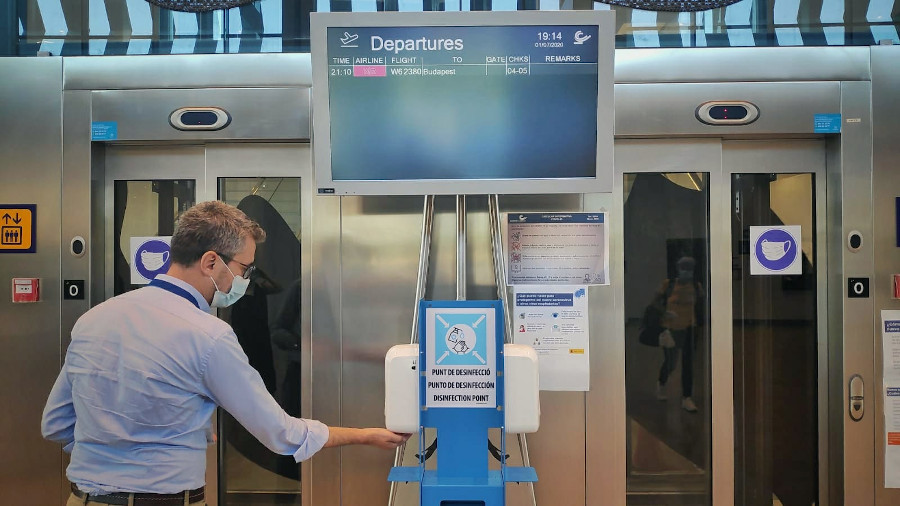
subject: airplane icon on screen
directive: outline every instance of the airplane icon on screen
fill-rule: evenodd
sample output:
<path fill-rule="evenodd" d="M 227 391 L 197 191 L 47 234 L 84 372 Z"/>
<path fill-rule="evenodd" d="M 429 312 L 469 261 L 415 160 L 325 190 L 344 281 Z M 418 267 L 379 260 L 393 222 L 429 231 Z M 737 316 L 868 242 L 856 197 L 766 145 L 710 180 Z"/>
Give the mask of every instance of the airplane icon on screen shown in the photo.
<path fill-rule="evenodd" d="M 356 44 L 350 45 L 354 42 L 359 38 L 358 34 L 351 34 L 345 31 L 342 37 L 339 37 L 343 47 L 358 47 Z"/>

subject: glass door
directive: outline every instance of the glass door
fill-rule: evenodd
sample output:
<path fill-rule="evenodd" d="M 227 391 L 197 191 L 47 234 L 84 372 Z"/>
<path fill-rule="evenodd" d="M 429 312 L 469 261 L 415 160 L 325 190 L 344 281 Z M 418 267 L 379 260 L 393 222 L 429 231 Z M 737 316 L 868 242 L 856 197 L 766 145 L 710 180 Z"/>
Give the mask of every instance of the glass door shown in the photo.
<path fill-rule="evenodd" d="M 712 344 L 709 322 L 712 284 L 711 244 L 713 240 L 715 183 L 721 178 L 720 147 L 719 141 L 701 140 L 690 142 L 652 141 L 618 141 L 615 164 L 622 170 L 624 284 L 625 340 L 625 463 L 627 504 L 712 504 L 713 475 Z"/>
<path fill-rule="evenodd" d="M 251 365 L 258 371 L 270 393 L 292 417 L 309 412 L 309 399 L 301 393 L 309 388 L 308 373 L 300 365 L 309 362 L 309 303 L 302 294 L 309 293 L 308 270 L 303 267 L 304 231 L 309 231 L 310 201 L 301 197 L 302 182 L 311 178 L 309 144 L 242 143 L 189 146 L 159 145 L 105 145 L 103 175 L 102 205 L 96 206 L 95 223 L 104 223 L 104 299 L 145 285 L 157 274 L 166 272 L 169 266 L 166 239 L 172 234 L 177 215 L 200 201 L 220 199 L 240 208 L 266 230 L 268 239 L 257 248 L 256 269 L 247 294 L 233 306 L 217 314 L 231 324 Z M 207 504 L 212 505 L 301 505 L 302 467 L 291 458 L 277 455 L 264 447 L 229 415 L 220 410 L 216 420 L 218 443 L 211 449 L 207 464 L 207 491 Z"/>
<path fill-rule="evenodd" d="M 824 200 L 824 141 L 767 142 L 759 141 L 723 142 L 723 160 L 730 193 L 729 197 L 731 276 L 734 418 L 734 500 L 736 505 L 802 505 L 827 503 L 827 447 L 827 346 L 825 322 Z"/>
<path fill-rule="evenodd" d="M 166 272 L 170 264 L 168 257 L 168 238 L 172 235 L 177 216 L 203 198 L 204 154 L 203 146 L 127 146 L 107 145 L 105 149 L 105 207 L 105 278 L 105 299 L 146 285 L 157 274 Z"/>
<path fill-rule="evenodd" d="M 219 316 L 231 325 L 251 365 L 259 372 L 268 391 L 289 415 L 299 418 L 308 399 L 303 395 L 304 375 L 310 375 L 301 365 L 309 361 L 308 335 L 309 315 L 303 311 L 310 303 L 303 300 L 308 290 L 308 275 L 304 277 L 303 232 L 308 229 L 309 214 L 301 190 L 310 175 L 308 145 L 286 144 L 223 144 L 207 146 L 206 185 L 218 199 L 238 207 L 266 231 L 266 240 L 257 246 L 254 272 L 246 295 L 232 306 L 219 311 Z M 235 506 L 254 505 L 302 505 L 301 466 L 290 456 L 277 455 L 265 447 L 224 410 L 219 410 L 219 505 Z"/>
<path fill-rule="evenodd" d="M 625 380 L 626 407 L 624 433 L 625 442 L 626 504 L 681 505 L 733 504 L 750 506 L 822 504 L 820 470 L 826 469 L 824 412 L 826 367 L 824 313 L 824 271 L 818 231 L 824 230 L 824 145 L 817 141 L 728 141 L 702 139 L 681 141 L 633 140 L 617 142 L 616 164 L 620 169 L 623 216 Z"/>
<path fill-rule="evenodd" d="M 626 263 L 626 313 L 634 316 L 626 324 L 626 403 L 628 411 L 626 449 L 629 487 L 644 490 L 646 496 L 653 492 L 670 493 L 674 491 L 693 504 L 708 504 L 711 487 L 710 377 L 709 314 L 710 174 L 705 172 L 625 173 L 624 243 Z"/>

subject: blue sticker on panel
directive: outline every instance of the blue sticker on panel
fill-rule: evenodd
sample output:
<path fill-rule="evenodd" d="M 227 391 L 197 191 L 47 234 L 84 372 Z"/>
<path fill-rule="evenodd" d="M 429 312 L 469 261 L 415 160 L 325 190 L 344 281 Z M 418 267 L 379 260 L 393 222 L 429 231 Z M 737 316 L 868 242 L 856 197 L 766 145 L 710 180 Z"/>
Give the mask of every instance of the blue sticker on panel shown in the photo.
<path fill-rule="evenodd" d="M 841 133 L 841 114 L 814 114 L 814 133 Z"/>
<path fill-rule="evenodd" d="M 91 141 L 100 141 L 117 140 L 117 122 L 92 122 L 91 127 Z"/>

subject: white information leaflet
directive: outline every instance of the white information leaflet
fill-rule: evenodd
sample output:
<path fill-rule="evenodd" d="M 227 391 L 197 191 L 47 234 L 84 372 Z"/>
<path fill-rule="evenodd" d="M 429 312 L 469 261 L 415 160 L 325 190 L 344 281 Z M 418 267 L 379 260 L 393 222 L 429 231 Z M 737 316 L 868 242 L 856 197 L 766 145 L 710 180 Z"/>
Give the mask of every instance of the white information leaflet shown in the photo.
<path fill-rule="evenodd" d="M 882 310 L 883 348 L 883 388 L 885 427 L 885 488 L 900 488 L 900 311 L 894 310 Z"/>
<path fill-rule="evenodd" d="M 430 307 L 426 309 L 426 406 L 446 408 L 496 408 L 496 314 L 494 308 L 463 307 L 455 308 Z"/>
<path fill-rule="evenodd" d="M 507 218 L 508 284 L 576 285 L 609 284 L 608 271 L 608 228 L 606 224 L 606 213 L 508 213 Z"/>
<path fill-rule="evenodd" d="M 588 298 L 586 286 L 565 286 L 517 285 L 515 289 L 513 324 L 514 343 L 531 345 L 537 353 L 539 361 L 540 389 L 560 391 L 588 391 L 590 382 Z"/>

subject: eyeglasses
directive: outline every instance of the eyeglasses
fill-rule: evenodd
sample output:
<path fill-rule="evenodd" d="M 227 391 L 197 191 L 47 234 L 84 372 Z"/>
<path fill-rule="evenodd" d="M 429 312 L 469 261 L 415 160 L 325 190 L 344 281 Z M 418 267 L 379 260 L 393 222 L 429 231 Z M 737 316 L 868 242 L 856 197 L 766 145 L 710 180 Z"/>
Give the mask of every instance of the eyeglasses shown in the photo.
<path fill-rule="evenodd" d="M 216 252 L 226 263 L 234 262 L 238 264 L 243 267 L 244 271 L 241 277 L 245 279 L 249 279 L 252 273 L 256 270 L 257 266 L 252 264 L 248 265 L 243 263 L 223 254 Z"/>

